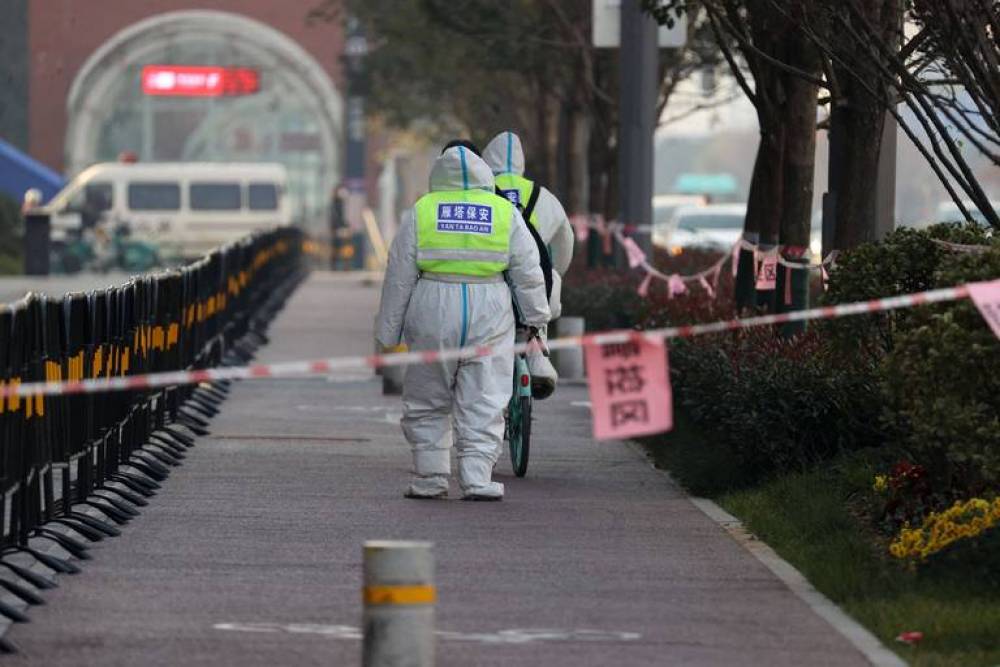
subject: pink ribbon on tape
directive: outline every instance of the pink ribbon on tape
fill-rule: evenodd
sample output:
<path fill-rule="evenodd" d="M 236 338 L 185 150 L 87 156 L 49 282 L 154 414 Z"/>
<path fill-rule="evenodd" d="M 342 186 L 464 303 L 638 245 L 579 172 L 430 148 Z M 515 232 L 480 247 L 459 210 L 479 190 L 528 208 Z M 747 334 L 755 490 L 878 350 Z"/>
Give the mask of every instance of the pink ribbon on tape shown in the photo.
<path fill-rule="evenodd" d="M 704 276 L 699 276 L 699 282 L 702 287 L 710 298 L 715 299 L 715 292 L 712 286 L 709 282 Z"/>
<path fill-rule="evenodd" d="M 584 344 L 595 439 L 621 439 L 667 431 L 673 426 L 672 402 L 667 347 L 662 339 L 652 340 L 640 334 L 634 334 L 627 342 L 599 344 L 588 341 Z"/>
<path fill-rule="evenodd" d="M 651 282 L 653 278 L 653 273 L 647 273 L 645 277 L 640 284 L 637 289 L 638 295 L 644 298 L 648 297 Z"/>
<path fill-rule="evenodd" d="M 643 265 L 646 261 L 646 254 L 631 237 L 621 237 L 623 246 L 626 252 L 629 267 L 633 269 Z"/>
<path fill-rule="evenodd" d="M 577 241 L 582 243 L 587 241 L 590 232 L 589 217 L 581 214 L 577 214 L 570 217 L 570 221 L 575 231 Z"/>
<path fill-rule="evenodd" d="M 718 285 L 720 278 L 723 264 L 720 259 L 720 263 L 716 264 L 711 274 L 712 277 L 710 281 L 712 286 L 713 291 L 718 289 Z"/>
<path fill-rule="evenodd" d="M 989 282 L 972 283 L 967 285 L 970 297 L 996 336 L 1000 339 L 1000 279 Z"/>
<path fill-rule="evenodd" d="M 685 294 L 688 290 L 685 282 L 678 274 L 674 274 L 669 277 L 668 282 L 669 298 Z"/>

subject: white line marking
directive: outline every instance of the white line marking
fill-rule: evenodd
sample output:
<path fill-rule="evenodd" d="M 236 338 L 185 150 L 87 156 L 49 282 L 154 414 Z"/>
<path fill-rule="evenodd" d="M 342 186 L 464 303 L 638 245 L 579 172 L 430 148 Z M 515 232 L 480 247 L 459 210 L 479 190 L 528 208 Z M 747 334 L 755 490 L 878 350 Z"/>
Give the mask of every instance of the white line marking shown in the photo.
<path fill-rule="evenodd" d="M 568 630 L 562 629 L 509 629 L 495 632 L 475 633 L 467 633 L 451 631 L 439 631 L 435 633 L 439 639 L 454 641 L 477 642 L 485 644 L 527 644 L 539 642 L 626 642 L 641 639 L 640 633 L 581 629 Z M 362 640 L 361 630 L 355 626 L 297 623 L 293 624 L 228 622 L 212 625 L 215 630 L 260 633 L 316 634 L 339 640 Z"/>

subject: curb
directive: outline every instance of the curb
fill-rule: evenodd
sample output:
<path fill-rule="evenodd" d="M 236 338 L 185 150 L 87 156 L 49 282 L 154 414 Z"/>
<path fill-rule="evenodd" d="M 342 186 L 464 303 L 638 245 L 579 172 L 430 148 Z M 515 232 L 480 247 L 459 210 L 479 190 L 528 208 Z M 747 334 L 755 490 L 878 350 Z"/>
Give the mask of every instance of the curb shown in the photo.
<path fill-rule="evenodd" d="M 686 498 L 706 516 L 728 533 L 730 537 L 748 551 L 815 613 L 828 623 L 847 640 L 875 667 L 906 667 L 907 663 L 887 647 L 874 635 L 813 586 L 802 573 L 778 555 L 772 548 L 752 534 L 737 517 L 732 515 L 710 499 L 694 497 L 688 494 L 667 471 L 653 465 L 649 455 L 641 445 L 630 441 L 626 444 L 645 458 L 657 472 L 663 475 L 684 494 Z"/>

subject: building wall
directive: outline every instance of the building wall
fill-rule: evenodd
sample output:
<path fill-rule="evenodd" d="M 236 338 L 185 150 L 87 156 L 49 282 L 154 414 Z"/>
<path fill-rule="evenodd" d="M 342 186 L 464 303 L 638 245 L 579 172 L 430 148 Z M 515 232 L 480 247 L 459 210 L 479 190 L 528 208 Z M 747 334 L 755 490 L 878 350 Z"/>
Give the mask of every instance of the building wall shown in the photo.
<path fill-rule="evenodd" d="M 319 0 L 5 0 L 16 4 L 28 4 L 28 45 L 30 49 L 29 107 L 30 119 L 28 148 L 33 157 L 61 172 L 63 168 L 67 97 L 74 78 L 88 57 L 103 43 L 119 31 L 150 16 L 171 11 L 198 9 L 234 12 L 262 22 L 284 33 L 296 41 L 324 67 L 338 88 L 343 86 L 340 65 L 343 42 L 337 23 L 307 22 L 308 13 L 320 4 Z"/>
<path fill-rule="evenodd" d="M 27 30 L 28 0 L 4 0 L 0 17 L 0 137 L 22 150 L 28 150 L 28 34 Z"/>

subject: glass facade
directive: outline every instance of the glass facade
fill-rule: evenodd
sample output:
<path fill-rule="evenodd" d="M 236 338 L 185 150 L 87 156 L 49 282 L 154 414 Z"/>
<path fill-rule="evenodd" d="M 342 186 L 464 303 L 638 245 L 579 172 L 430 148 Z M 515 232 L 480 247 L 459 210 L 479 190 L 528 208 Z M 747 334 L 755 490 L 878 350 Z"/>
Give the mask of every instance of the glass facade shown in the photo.
<path fill-rule="evenodd" d="M 106 96 L 90 102 L 101 108 L 93 162 L 114 161 L 124 152 L 134 153 L 141 162 L 278 162 L 288 168 L 288 195 L 295 221 L 310 225 L 324 219 L 329 201 L 329 139 L 323 146 L 321 104 L 294 68 L 260 46 L 204 34 L 185 37 L 176 34 L 145 49 L 140 59 L 130 58 Z M 251 94 L 228 94 L 203 96 L 151 95 L 143 91 L 142 70 L 147 65 L 240 68 L 253 70 L 259 76 L 259 91 Z M 249 193 L 250 202 L 265 210 L 276 206 L 277 193 L 251 189 Z M 225 205 L 223 192 L 206 190 L 199 195 L 209 207 Z M 153 197 L 150 191 L 140 196 Z"/>

